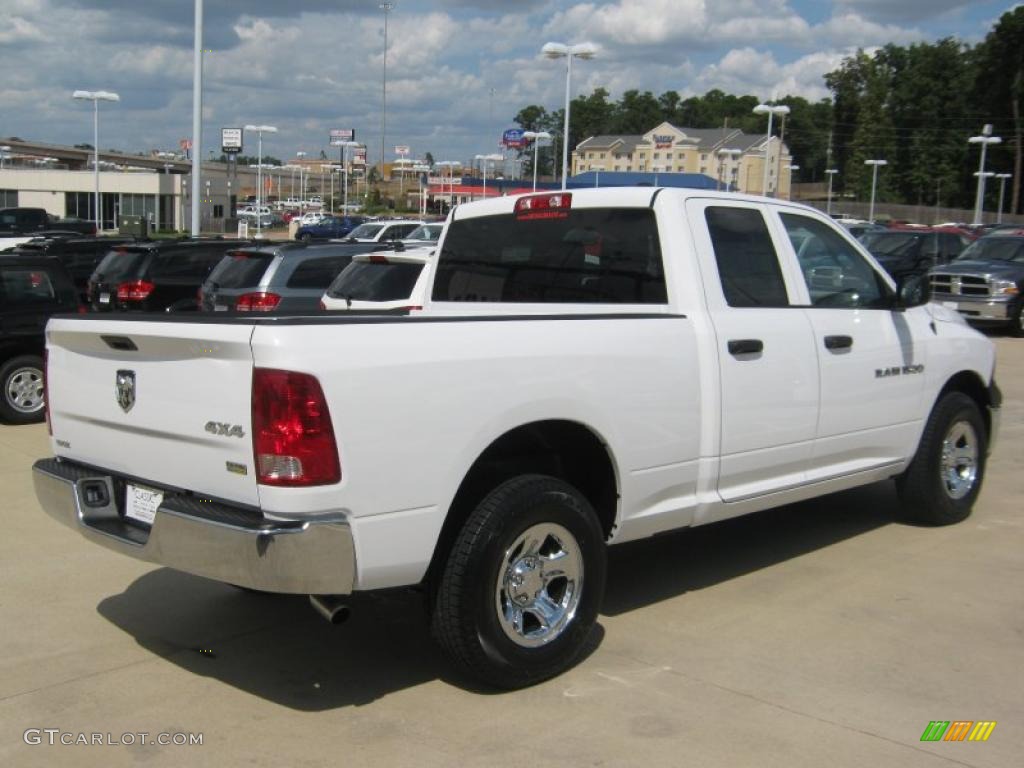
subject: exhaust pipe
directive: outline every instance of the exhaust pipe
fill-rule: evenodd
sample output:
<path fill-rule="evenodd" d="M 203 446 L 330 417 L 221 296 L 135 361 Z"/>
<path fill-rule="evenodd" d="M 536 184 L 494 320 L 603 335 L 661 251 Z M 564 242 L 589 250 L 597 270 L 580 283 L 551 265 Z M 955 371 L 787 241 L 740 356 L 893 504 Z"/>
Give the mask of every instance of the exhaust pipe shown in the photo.
<path fill-rule="evenodd" d="M 334 625 L 338 625 L 344 623 L 349 618 L 351 611 L 348 605 L 342 601 L 341 597 L 333 595 L 309 595 L 309 599 L 312 607 L 330 623 Z"/>

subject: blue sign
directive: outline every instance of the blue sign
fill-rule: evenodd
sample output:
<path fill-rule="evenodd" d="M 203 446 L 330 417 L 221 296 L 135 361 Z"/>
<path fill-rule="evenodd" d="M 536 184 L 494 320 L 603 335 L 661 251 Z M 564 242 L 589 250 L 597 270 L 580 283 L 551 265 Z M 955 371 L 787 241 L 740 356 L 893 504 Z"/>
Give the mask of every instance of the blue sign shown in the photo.
<path fill-rule="evenodd" d="M 518 149 L 524 147 L 526 143 L 523 137 L 524 129 L 514 128 L 503 131 L 502 143 L 505 147 Z"/>

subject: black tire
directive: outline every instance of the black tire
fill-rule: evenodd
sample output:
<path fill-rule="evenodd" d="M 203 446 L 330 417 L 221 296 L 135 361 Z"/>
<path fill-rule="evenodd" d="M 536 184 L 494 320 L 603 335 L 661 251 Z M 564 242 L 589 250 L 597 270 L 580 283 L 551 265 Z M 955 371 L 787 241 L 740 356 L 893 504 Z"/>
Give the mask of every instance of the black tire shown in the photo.
<path fill-rule="evenodd" d="M 43 358 L 33 355 L 22 355 L 10 359 L 0 366 L 0 418 L 12 424 L 25 424 L 44 420 L 45 416 L 43 394 L 44 388 L 43 373 Z"/>
<path fill-rule="evenodd" d="M 1024 337 L 1024 301 L 1022 301 L 1015 312 L 1009 325 L 1008 326 L 1008 331 L 1011 336 L 1018 338 Z"/>
<path fill-rule="evenodd" d="M 567 670 L 578 660 L 593 629 L 604 593 L 607 557 L 601 526 L 589 502 L 573 487 L 560 480 L 542 475 L 523 475 L 503 482 L 483 499 L 469 517 L 451 549 L 437 589 L 432 621 L 433 634 L 450 659 L 474 678 L 497 688 L 512 689 L 533 685 Z M 550 613 L 555 619 L 546 630 L 530 607 L 541 604 L 559 609 Z M 517 546 L 520 538 L 537 539 L 537 547 Z M 516 631 L 512 617 L 519 605 L 520 631 Z M 556 574 L 578 574 L 578 579 Z M 551 563 L 565 563 L 560 570 Z M 566 559 L 552 557 L 561 552 Z"/>
<path fill-rule="evenodd" d="M 298 237 L 299 240 L 304 243 L 308 243 L 312 241 L 312 236 L 308 233 L 304 233 Z"/>
<path fill-rule="evenodd" d="M 946 525 L 960 522 L 968 517 L 980 490 L 984 476 L 988 437 L 984 421 L 975 401 L 963 393 L 954 391 L 946 394 L 938 401 L 928 419 L 916 454 L 907 470 L 897 478 L 897 489 L 907 520 L 930 525 Z M 944 455 L 947 442 L 953 451 L 948 458 Z"/>

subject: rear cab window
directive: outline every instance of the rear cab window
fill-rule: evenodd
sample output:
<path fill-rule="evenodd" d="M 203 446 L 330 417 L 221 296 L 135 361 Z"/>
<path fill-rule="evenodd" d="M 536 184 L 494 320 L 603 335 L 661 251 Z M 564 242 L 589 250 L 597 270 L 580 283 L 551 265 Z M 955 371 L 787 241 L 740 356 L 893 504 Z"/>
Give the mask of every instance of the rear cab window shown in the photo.
<path fill-rule="evenodd" d="M 431 300 L 445 302 L 667 304 L 667 295 L 660 243 L 654 211 L 648 208 L 615 208 L 572 208 L 560 210 L 554 215 L 536 216 L 511 213 L 454 220 L 449 226 L 439 259 Z"/>

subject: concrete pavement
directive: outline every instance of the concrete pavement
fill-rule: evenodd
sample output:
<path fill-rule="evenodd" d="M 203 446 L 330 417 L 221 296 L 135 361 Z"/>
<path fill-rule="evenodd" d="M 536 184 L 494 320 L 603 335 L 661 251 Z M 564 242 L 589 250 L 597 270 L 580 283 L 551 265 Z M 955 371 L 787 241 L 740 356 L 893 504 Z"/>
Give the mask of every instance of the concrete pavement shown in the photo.
<path fill-rule="evenodd" d="M 0 764 L 6 766 L 234 766 L 479 766 L 521 764 L 573 766 L 1019 766 L 1024 744 L 1024 340 L 994 337 L 999 349 L 999 381 L 1006 396 L 1003 433 L 974 516 L 961 525 L 936 530 L 895 523 L 895 492 L 886 483 L 612 550 L 608 593 L 590 655 L 572 672 L 529 690 L 511 693 L 480 691 L 451 670 L 431 642 L 417 596 L 402 592 L 355 600 L 352 620 L 340 627 L 328 626 L 301 597 L 266 597 L 130 560 L 86 542 L 41 514 L 32 491 L 29 466 L 49 451 L 45 426 L 0 426 L 0 484 L 4 490 L 0 564 Z M 25 729 L 108 734 L 202 734 L 203 745 L 71 745 L 25 744 Z M 986 743 L 920 742 L 931 720 L 992 720 L 998 723 Z"/>

